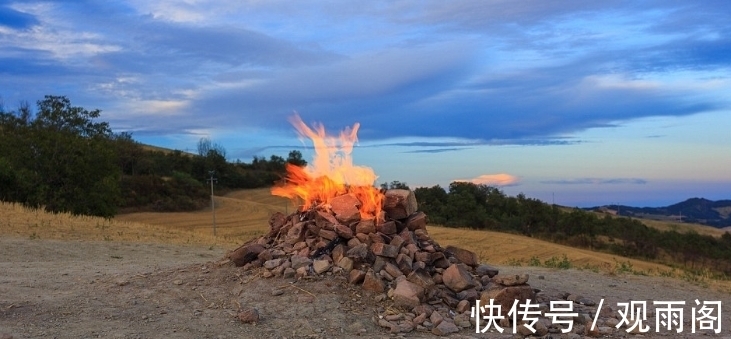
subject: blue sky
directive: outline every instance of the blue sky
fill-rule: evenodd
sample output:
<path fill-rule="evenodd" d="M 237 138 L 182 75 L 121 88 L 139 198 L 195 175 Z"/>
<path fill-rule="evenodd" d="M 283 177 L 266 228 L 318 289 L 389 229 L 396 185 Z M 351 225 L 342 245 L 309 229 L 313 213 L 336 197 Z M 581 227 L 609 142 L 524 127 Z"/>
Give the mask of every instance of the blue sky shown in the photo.
<path fill-rule="evenodd" d="M 455 180 L 468 180 L 499 186 L 503 191 L 572 206 L 589 206 L 615 203 L 642 206 L 662 206 L 693 197 L 731 199 L 731 7 L 724 1 L 313 1 L 305 3 L 289 1 L 0 1 L 0 96 L 7 110 L 24 101 L 34 102 L 49 94 L 67 96 L 75 106 L 102 110 L 102 116 L 117 132 L 130 131 L 136 140 L 173 149 L 194 150 L 198 140 L 206 136 L 225 147 L 229 158 L 250 161 L 253 156 L 284 155 L 300 147 L 307 158 L 311 154 L 287 120 L 296 110 L 305 122 L 321 122 L 333 132 L 360 122 L 359 145 L 353 152 L 355 164 L 373 167 L 381 182 L 399 180 L 414 186 L 446 185 Z"/>

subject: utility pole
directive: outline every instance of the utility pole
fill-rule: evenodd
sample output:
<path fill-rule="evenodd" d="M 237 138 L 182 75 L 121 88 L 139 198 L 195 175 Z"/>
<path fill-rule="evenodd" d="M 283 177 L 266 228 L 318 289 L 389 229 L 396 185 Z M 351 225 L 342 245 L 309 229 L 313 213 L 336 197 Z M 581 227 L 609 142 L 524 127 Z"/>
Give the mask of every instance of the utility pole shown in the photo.
<path fill-rule="evenodd" d="M 212 171 L 209 171 L 210 178 L 206 181 L 210 181 L 211 189 L 211 205 L 213 220 L 213 235 L 216 236 L 216 227 L 215 208 L 214 197 L 213 192 L 213 188 L 214 182 L 217 182 L 217 179 L 214 177 L 215 171 L 211 170 Z"/>

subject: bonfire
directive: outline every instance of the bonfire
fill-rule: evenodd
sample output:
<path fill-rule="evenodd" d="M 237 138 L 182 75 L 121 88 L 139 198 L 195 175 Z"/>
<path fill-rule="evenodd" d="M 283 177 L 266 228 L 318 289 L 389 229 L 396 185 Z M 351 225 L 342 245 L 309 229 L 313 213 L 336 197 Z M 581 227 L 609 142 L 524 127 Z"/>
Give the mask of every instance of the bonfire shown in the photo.
<path fill-rule="evenodd" d="M 528 275 L 500 277 L 496 268 L 480 263 L 475 253 L 455 246 L 441 247 L 427 232 L 427 216 L 419 211 L 414 192 L 403 189 L 381 190 L 374 187 L 377 177 L 371 168 L 353 165 L 352 149 L 357 142 L 358 123 L 335 136 L 327 135 L 323 125 L 317 124 L 309 127 L 296 115 L 290 120 L 301 137 L 311 139 L 315 152 L 314 160 L 305 168 L 288 164 L 284 181 L 272 189 L 272 194 L 291 199 L 298 209 L 292 214 L 273 213 L 269 221 L 269 231 L 266 235 L 252 239 L 229 254 L 230 261 L 244 270 L 262 269 L 264 278 L 280 277 L 295 280 L 311 277 L 337 276 L 371 293 L 381 295 L 395 307 L 418 316 L 414 319 L 389 321 L 380 319 L 378 324 L 396 333 L 423 330 L 438 334 L 446 334 L 458 331 L 460 327 L 471 327 L 470 313 L 477 300 L 485 305 L 492 299 L 506 314 L 516 299 L 523 301 L 535 297 L 532 289 L 527 283 Z M 425 322 L 426 315 L 438 314 L 444 321 Z"/>

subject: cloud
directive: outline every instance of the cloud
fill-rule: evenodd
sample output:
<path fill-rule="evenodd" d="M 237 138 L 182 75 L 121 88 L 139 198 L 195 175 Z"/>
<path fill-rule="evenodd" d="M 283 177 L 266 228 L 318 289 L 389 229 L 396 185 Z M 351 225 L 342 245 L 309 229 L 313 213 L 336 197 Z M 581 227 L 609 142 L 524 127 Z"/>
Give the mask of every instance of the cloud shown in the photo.
<path fill-rule="evenodd" d="M 435 149 L 425 149 L 415 150 L 403 152 L 404 153 L 442 153 L 447 152 L 464 150 L 470 148 L 437 148 Z"/>
<path fill-rule="evenodd" d="M 502 173 L 497 174 L 484 174 L 472 179 L 466 179 L 468 180 L 461 179 L 453 180 L 455 181 L 466 182 L 470 182 L 476 184 L 482 184 L 490 186 L 514 186 L 519 184 L 519 180 L 518 177 L 508 174 Z"/>
<path fill-rule="evenodd" d="M 541 183 L 546 184 L 569 185 L 593 185 L 616 184 L 643 185 L 648 183 L 647 179 L 635 178 L 580 178 L 576 179 L 554 180 L 541 181 Z"/>

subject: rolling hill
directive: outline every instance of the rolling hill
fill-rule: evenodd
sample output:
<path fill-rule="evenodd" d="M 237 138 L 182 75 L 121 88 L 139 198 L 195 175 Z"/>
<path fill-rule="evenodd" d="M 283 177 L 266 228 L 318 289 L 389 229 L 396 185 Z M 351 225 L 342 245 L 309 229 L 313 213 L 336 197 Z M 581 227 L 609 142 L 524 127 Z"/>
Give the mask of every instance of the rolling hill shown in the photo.
<path fill-rule="evenodd" d="M 723 228 L 731 226 L 731 200 L 722 200 L 714 201 L 702 198 L 692 198 L 675 204 L 663 207 L 636 207 L 621 205 L 610 205 L 587 208 L 584 210 L 603 211 L 608 212 L 623 216 L 663 221 L 673 221 L 687 223 L 693 223 L 711 226 L 717 228 Z"/>

